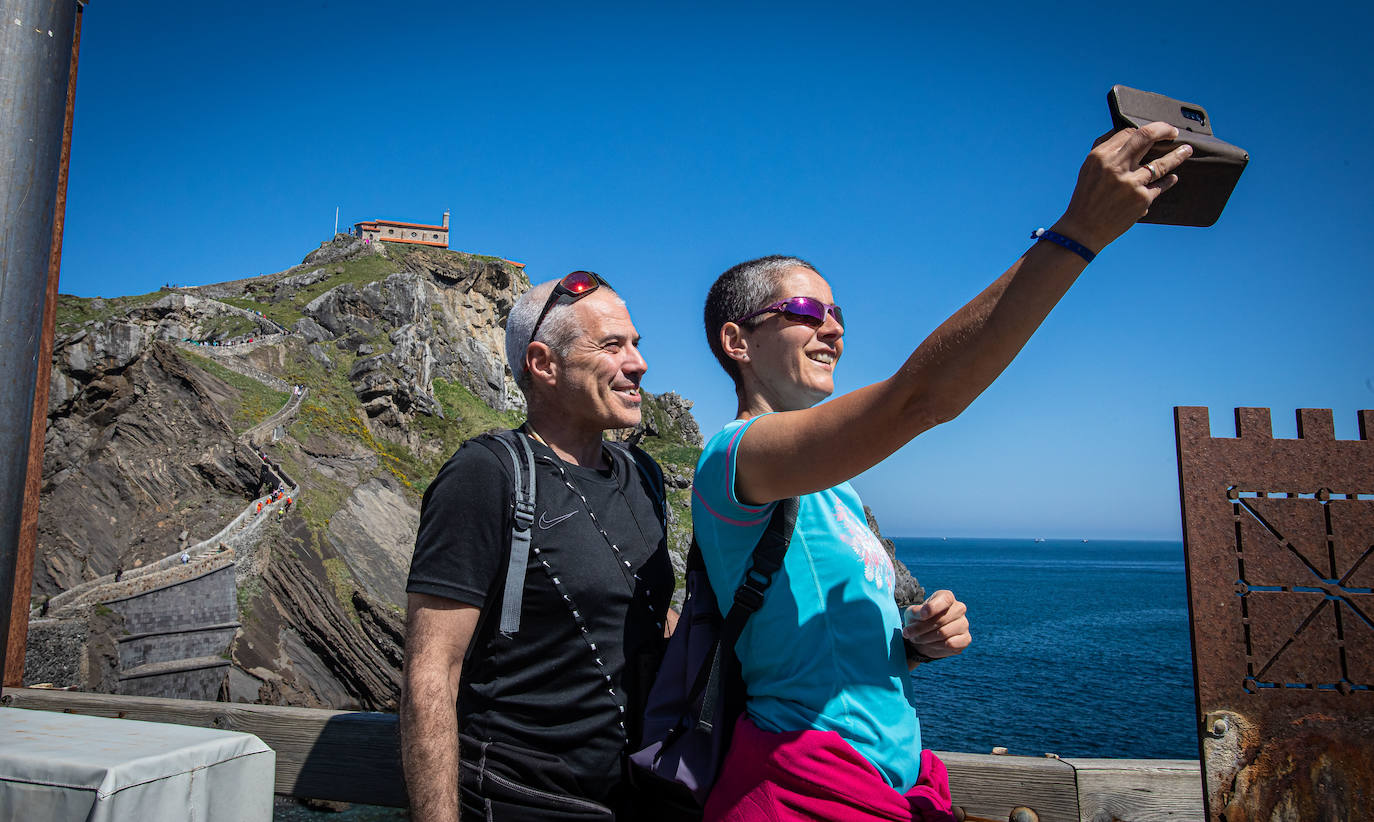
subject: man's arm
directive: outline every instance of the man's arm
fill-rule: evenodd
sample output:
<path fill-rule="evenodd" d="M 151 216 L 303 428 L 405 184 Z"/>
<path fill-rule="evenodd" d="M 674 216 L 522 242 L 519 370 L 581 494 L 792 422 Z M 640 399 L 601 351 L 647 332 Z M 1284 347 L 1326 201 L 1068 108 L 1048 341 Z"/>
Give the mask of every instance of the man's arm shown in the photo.
<path fill-rule="evenodd" d="M 739 444 L 735 492 L 741 500 L 761 504 L 834 486 L 877 464 L 923 431 L 957 416 L 1002 373 L 1083 270 L 1085 259 L 1060 246 L 1042 242 L 1031 248 L 1001 276 L 938 327 L 915 350 L 894 376 L 812 408 L 767 415 L 751 426 Z M 1153 143 L 1177 137 L 1176 127 L 1154 122 L 1142 128 L 1116 132 L 1093 149 L 1082 166 L 1070 205 L 1053 229 L 1097 252 L 1136 223 L 1158 195 L 1178 181 L 1171 172 L 1192 152 L 1186 145 L 1153 162 L 1153 171 L 1138 164 Z M 729 323 L 724 343 L 729 351 Z"/>
<path fill-rule="evenodd" d="M 459 815 L 459 784 L 457 702 L 463 659 L 481 613 L 478 607 L 431 595 L 411 593 L 408 598 L 404 676 L 400 708 L 401 749 L 412 818 L 416 822 L 457 822 Z"/>

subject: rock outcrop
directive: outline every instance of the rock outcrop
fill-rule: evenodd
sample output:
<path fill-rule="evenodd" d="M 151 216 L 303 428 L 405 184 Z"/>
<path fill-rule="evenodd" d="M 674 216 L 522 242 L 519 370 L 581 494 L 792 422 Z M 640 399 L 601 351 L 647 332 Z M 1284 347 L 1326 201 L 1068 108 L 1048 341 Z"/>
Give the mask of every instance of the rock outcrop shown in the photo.
<path fill-rule="evenodd" d="M 528 283 L 519 267 L 502 260 L 430 248 L 364 244 L 342 234 L 287 271 L 225 283 L 107 300 L 63 297 L 58 312 L 34 589 L 35 618 L 48 602 L 62 618 L 34 621 L 32 674 L 94 690 L 118 689 L 128 666 L 163 665 L 177 652 L 206 665 L 181 664 L 183 678 L 204 692 L 213 674 L 224 677 L 221 698 L 315 707 L 395 709 L 402 663 L 404 587 L 423 490 L 463 440 L 485 430 L 519 424 L 524 403 L 504 363 L 504 315 Z M 236 615 L 183 623 L 228 638 L 227 660 L 177 637 L 122 641 L 114 604 L 180 574 L 199 579 L 200 554 L 212 552 L 228 596 Z M 671 550 L 680 574 L 690 542 L 690 485 L 702 441 L 689 401 L 672 392 L 645 396 L 642 425 L 611 436 L 638 441 L 664 468 Z M 909 597 L 916 586 L 907 573 L 898 585 Z"/>
<path fill-rule="evenodd" d="M 924 602 L 926 594 L 924 589 L 906 566 L 897 558 L 893 541 L 883 536 L 875 516 L 869 506 L 864 506 L 867 523 L 886 551 L 895 571 L 894 593 L 898 605 L 903 608 Z"/>
<path fill-rule="evenodd" d="M 36 598 L 53 594 L 89 579 L 164 556 L 177 546 L 179 533 L 187 529 L 209 535 L 235 514 L 257 484 L 259 470 L 252 455 L 239 446 L 223 410 L 235 391 L 215 376 L 196 372 L 165 342 L 146 343 L 150 335 L 126 324 L 116 324 L 70 337 L 56 347 L 53 380 L 64 388 L 53 392 L 44 449 L 44 476 L 39 516 L 39 551 L 34 574 Z M 142 349 L 130 349 L 130 340 L 146 341 Z"/>
<path fill-rule="evenodd" d="M 98 691 L 118 689 L 118 665 L 94 666 L 89 653 L 62 660 L 44 650 L 66 647 L 69 632 L 82 633 L 104 601 L 133 584 L 129 579 L 240 520 L 251 527 L 227 536 L 237 554 L 239 631 L 231 646 L 227 692 L 232 698 L 317 706 L 394 707 L 402 640 L 401 609 L 420 493 L 444 459 L 470 434 L 515 420 L 502 415 L 519 405 L 504 369 L 502 316 L 527 283 L 519 268 L 500 261 L 433 249 L 388 256 L 386 248 L 341 239 L 312 254 L 305 265 L 267 276 L 133 297 L 85 300 L 61 297 L 54 351 L 34 593 L 35 616 L 63 590 L 89 589 L 60 623 L 35 621 L 35 671 Z M 282 499 L 257 512 L 255 500 L 280 483 L 298 496 L 287 516 Z"/>

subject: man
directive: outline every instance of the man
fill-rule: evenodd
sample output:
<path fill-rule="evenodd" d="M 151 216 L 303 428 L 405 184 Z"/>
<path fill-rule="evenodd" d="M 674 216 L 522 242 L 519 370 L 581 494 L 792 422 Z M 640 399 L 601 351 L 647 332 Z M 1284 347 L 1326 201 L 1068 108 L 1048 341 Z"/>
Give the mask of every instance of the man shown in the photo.
<path fill-rule="evenodd" d="M 445 465 L 425 494 L 410 576 L 405 671 L 401 708 L 402 748 L 413 819 L 422 822 L 466 820 L 609 820 L 626 800 L 621 766 L 642 689 L 639 668 L 649 668 L 668 619 L 673 578 L 659 506 L 659 484 L 625 449 L 604 444 L 602 431 L 637 425 L 641 418 L 639 384 L 647 366 L 638 349 L 639 337 L 623 302 L 605 282 L 590 272 L 575 272 L 560 280 L 539 285 L 517 300 L 506 325 L 508 361 L 528 404 L 528 422 L 521 428 L 535 455 L 536 502 L 518 631 L 509 636 L 499 629 L 510 553 L 514 480 L 510 458 L 490 436 L 467 442 Z"/>

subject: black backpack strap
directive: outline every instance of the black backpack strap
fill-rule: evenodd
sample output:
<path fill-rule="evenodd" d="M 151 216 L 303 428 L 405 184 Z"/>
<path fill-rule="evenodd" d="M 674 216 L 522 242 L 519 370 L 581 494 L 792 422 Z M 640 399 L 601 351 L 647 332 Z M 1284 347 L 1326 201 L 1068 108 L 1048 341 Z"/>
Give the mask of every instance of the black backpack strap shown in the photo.
<path fill-rule="evenodd" d="M 721 692 L 720 682 L 724 653 L 733 653 L 734 646 L 750 616 L 760 608 L 773 576 L 780 569 L 794 529 L 799 506 L 798 498 L 792 497 L 780 501 L 776 506 L 768 526 L 751 554 L 751 564 L 735 594 L 732 606 L 726 617 L 709 666 L 704 666 L 693 685 L 689 704 L 694 703 L 699 694 L 703 697 L 697 727 L 708 732 L 713 725 Z M 692 549 L 693 553 L 700 553 L 694 539 Z"/>
<path fill-rule="evenodd" d="M 633 443 L 624 444 L 607 440 L 606 445 L 614 450 L 626 455 L 630 458 L 654 492 L 653 499 L 659 517 L 666 530 L 667 523 L 666 490 L 662 469 L 650 455 Z"/>

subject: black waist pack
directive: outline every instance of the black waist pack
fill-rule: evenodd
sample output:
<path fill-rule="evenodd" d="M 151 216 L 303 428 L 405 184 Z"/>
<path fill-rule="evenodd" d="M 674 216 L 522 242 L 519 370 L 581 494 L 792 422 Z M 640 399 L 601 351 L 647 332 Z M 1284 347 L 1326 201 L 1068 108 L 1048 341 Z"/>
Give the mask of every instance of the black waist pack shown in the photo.
<path fill-rule="evenodd" d="M 1204 227 L 1213 225 L 1218 219 L 1249 160 L 1247 151 L 1214 137 L 1210 117 L 1201 106 L 1154 93 L 1115 84 L 1107 95 L 1114 126 L 1118 129 L 1143 126 L 1153 121 L 1163 121 L 1177 127 L 1181 133 L 1177 141 L 1157 143 L 1142 159 L 1142 166 L 1185 143 L 1193 147 L 1193 155 L 1177 169 L 1178 183 L 1158 197 L 1140 222 L 1161 224 Z"/>

